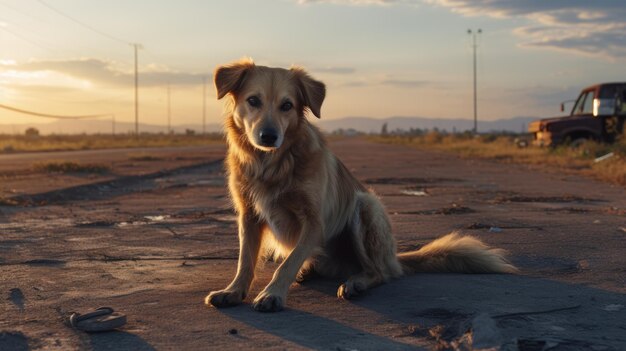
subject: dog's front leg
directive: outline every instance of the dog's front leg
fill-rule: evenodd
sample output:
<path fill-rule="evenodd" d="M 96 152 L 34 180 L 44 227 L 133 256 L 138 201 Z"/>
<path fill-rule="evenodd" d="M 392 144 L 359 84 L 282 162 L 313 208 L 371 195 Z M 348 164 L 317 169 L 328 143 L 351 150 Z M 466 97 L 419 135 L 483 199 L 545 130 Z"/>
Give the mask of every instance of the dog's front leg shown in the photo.
<path fill-rule="evenodd" d="M 321 245 L 323 237 L 321 225 L 317 223 L 308 223 L 303 224 L 296 247 L 292 251 L 282 263 L 275 272 L 271 281 L 265 288 L 255 299 L 253 305 L 255 310 L 263 312 L 275 312 L 283 309 L 289 287 L 295 280 L 297 274 L 304 263 Z"/>
<path fill-rule="evenodd" d="M 237 273 L 235 277 L 228 287 L 222 290 L 211 292 L 205 299 L 205 304 L 220 307 L 224 307 L 238 305 L 245 299 L 253 279 L 260 248 L 261 240 L 261 225 L 255 216 L 240 214 L 238 219 L 240 248 Z"/>

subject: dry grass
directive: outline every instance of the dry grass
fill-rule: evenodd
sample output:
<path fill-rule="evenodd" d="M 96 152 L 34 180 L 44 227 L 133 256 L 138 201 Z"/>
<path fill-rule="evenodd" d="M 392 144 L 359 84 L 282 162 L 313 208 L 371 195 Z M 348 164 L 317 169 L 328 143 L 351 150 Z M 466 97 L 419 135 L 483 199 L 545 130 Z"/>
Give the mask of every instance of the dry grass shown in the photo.
<path fill-rule="evenodd" d="M 468 134 L 447 135 L 435 132 L 431 132 L 421 136 L 384 136 L 370 137 L 376 142 L 408 145 L 420 148 L 456 153 L 463 157 L 489 159 L 501 162 L 529 164 L 567 172 L 580 173 L 616 184 L 626 186 L 626 140 L 610 145 L 593 142 L 587 142 L 575 149 L 565 146 L 554 148 L 541 148 L 535 147 L 519 148 L 515 142 L 515 137 L 511 136 L 484 135 L 476 137 Z M 596 158 L 607 154 L 612 151 L 615 156 L 600 162 L 595 162 Z"/>
<path fill-rule="evenodd" d="M 157 147 L 190 146 L 198 146 L 218 143 L 222 143 L 223 139 L 222 134 L 217 134 L 199 135 L 178 135 L 156 134 L 143 134 L 138 137 L 131 135 L 54 135 L 33 137 L 0 135 L 0 153 L 46 151 L 84 150 L 95 149 L 122 148 Z"/>
<path fill-rule="evenodd" d="M 44 162 L 33 164 L 33 169 L 40 172 L 55 173 L 88 173 L 92 174 L 95 173 L 102 174 L 106 173 L 110 171 L 110 167 L 106 165 L 101 164 L 89 163 L 83 164 L 70 161 L 48 161 Z"/>

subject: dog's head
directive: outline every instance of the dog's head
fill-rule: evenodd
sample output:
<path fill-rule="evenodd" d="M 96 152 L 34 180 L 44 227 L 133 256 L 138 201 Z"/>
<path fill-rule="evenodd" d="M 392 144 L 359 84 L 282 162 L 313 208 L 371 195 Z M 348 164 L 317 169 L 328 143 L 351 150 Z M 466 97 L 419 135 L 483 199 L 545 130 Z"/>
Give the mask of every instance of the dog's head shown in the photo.
<path fill-rule="evenodd" d="M 325 85 L 321 82 L 314 80 L 301 68 L 286 69 L 257 66 L 250 60 L 243 60 L 227 65 L 218 67 L 215 72 L 214 77 L 218 100 L 227 95 L 232 99 L 233 117 L 236 126 L 243 131 L 251 145 L 262 151 L 272 151 L 280 147 L 285 139 L 285 135 L 291 130 L 296 128 L 309 110 L 318 118 L 325 95 Z"/>

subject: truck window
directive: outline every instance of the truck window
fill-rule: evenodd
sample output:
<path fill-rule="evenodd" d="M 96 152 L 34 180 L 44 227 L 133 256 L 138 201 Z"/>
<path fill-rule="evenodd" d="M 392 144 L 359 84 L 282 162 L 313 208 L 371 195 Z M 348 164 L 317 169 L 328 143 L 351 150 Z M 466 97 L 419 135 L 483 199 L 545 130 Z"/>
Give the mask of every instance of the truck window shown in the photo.
<path fill-rule="evenodd" d="M 584 99 L 583 104 L 581 108 L 581 114 L 592 114 L 593 112 L 593 107 L 594 93 L 595 92 L 591 91 L 586 94 L 586 95 Z"/>
<path fill-rule="evenodd" d="M 572 109 L 572 115 L 576 115 L 581 114 L 583 103 L 585 97 L 587 93 L 585 92 L 583 92 L 578 98 L 575 103 Z"/>

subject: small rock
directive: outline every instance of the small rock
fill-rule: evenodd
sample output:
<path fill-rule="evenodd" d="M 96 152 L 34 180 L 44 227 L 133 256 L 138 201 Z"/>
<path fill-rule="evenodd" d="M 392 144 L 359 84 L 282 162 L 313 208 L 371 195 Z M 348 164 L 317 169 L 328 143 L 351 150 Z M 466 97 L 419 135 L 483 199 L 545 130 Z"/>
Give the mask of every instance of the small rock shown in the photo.
<path fill-rule="evenodd" d="M 501 344 L 502 338 L 495 321 L 486 313 L 480 314 L 472 320 L 472 346 L 477 349 L 497 348 Z"/>
<path fill-rule="evenodd" d="M 610 304 L 603 307 L 603 310 L 610 312 L 614 312 L 622 310 L 624 307 L 624 305 L 620 304 Z"/>
<path fill-rule="evenodd" d="M 238 330 L 234 328 L 230 329 L 229 328 L 228 332 L 230 335 L 234 335 L 238 334 Z"/>

